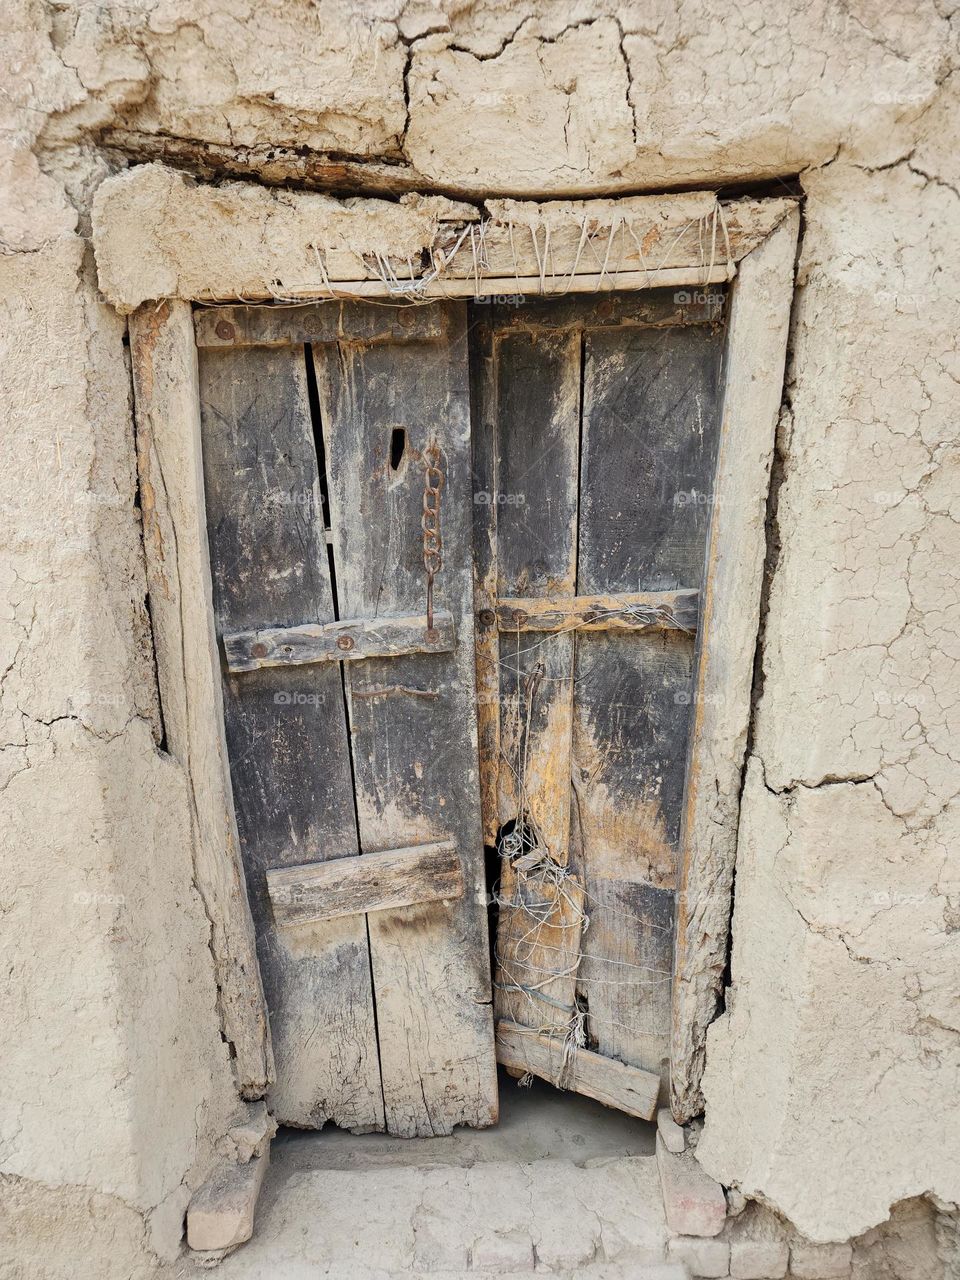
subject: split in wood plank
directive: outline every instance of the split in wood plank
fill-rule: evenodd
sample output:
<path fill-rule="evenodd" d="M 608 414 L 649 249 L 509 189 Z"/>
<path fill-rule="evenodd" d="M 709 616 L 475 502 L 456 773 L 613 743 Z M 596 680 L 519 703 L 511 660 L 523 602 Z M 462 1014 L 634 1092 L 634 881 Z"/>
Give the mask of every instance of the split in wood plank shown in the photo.
<path fill-rule="evenodd" d="M 449 653 L 455 648 L 455 631 L 452 615 L 446 611 L 436 611 L 432 630 L 425 615 L 402 615 L 337 621 L 332 623 L 260 629 L 224 635 L 223 640 L 228 669 L 232 672 L 251 671 L 266 667 L 288 666 L 322 662 L 380 658 L 421 653 Z"/>
<path fill-rule="evenodd" d="M 496 609 L 498 628 L 502 631 L 560 632 L 570 629 L 593 631 L 614 630 L 642 631 L 657 630 L 679 630 L 690 633 L 696 632 L 699 596 L 697 589 L 629 594 L 600 594 L 561 598 L 501 598 Z"/>
<path fill-rule="evenodd" d="M 496 1044 L 498 1061 L 509 1069 L 535 1075 L 558 1087 L 571 1089 L 638 1118 L 649 1120 L 655 1115 L 660 1088 L 660 1075 L 627 1065 L 618 1060 L 600 1055 L 583 1048 L 574 1048 L 565 1060 L 566 1051 L 564 1038 L 546 1035 L 505 1020 L 496 1022 Z"/>
<path fill-rule="evenodd" d="M 299 925 L 346 916 L 462 897 L 464 889 L 463 873 L 454 841 L 443 841 L 384 852 L 267 871 L 267 884 L 275 919 L 279 925 Z"/>

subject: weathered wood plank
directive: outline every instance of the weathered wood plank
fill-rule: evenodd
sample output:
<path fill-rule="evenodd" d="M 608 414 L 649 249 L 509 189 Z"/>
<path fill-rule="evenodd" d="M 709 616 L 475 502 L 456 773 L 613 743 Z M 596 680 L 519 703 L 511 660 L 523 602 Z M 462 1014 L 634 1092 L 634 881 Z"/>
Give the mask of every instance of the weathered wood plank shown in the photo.
<path fill-rule="evenodd" d="M 396 307 L 378 307 L 333 299 L 328 301 L 296 306 L 240 305 L 197 308 L 195 315 L 196 340 L 198 348 L 238 348 L 246 346 L 279 346 L 332 343 L 341 339 L 392 342 L 403 340 L 440 341 L 447 337 L 447 316 L 441 304 L 427 306 L 398 303 Z"/>
<path fill-rule="evenodd" d="M 576 984 L 584 916 L 583 888 L 578 878 L 568 873 L 560 875 L 555 863 L 542 861 L 526 870 L 523 857 L 515 860 L 504 859 L 502 867 L 497 942 L 496 1011 L 499 1016 L 540 1031 L 568 1029 L 574 1021 Z"/>
<path fill-rule="evenodd" d="M 130 317 L 131 357 L 135 395 L 140 496 L 152 628 L 168 751 L 181 765 L 191 796 L 195 882 L 209 920 L 223 1035 L 231 1047 L 238 1088 L 244 1097 L 261 1098 L 273 1078 L 274 1068 L 264 997 L 234 815 L 223 720 L 220 668 L 213 623 L 210 569 L 205 524 L 197 363 L 191 310 L 188 303 L 175 301 L 147 305 Z"/>
<path fill-rule="evenodd" d="M 325 858 L 357 855 L 357 836 L 340 668 L 328 664 L 287 670 L 276 668 L 223 677 L 224 713 L 238 825 L 273 1035 L 278 1080 L 271 1093 L 271 1108 L 281 1122 L 320 1128 L 328 1119 L 353 1130 L 383 1127 L 383 1105 L 378 1066 L 368 942 L 363 918 L 339 919 L 283 935 L 274 925 L 266 882 L 268 869 L 300 864 L 321 849 Z M 241 351 L 204 351 L 199 362 L 203 455 L 216 622 L 220 633 L 253 629 L 266 620 L 278 625 L 293 624 L 312 616 L 322 623 L 333 620 L 333 606 L 318 495 L 318 472 L 302 349 L 247 348 Z"/>
<path fill-rule="evenodd" d="M 448 611 L 434 612 L 432 629 L 425 614 L 345 620 L 326 624 L 307 624 L 293 627 L 263 628 L 223 635 L 223 643 L 227 665 L 231 672 L 251 671 L 268 667 L 284 667 L 332 661 L 348 661 L 422 653 L 450 652 L 456 643 L 453 620 Z"/>
<path fill-rule="evenodd" d="M 464 881 L 456 846 L 451 840 L 361 856 L 268 871 L 266 878 L 273 912 L 278 925 L 289 926 L 461 897 L 463 893 Z"/>
<path fill-rule="evenodd" d="M 496 414 L 497 490 L 488 496 L 496 518 L 498 597 L 571 597 L 575 594 L 580 390 L 580 337 L 574 333 L 546 334 L 508 333 L 497 338 L 497 397 Z M 523 845 L 533 841 L 561 866 L 567 862 L 570 812 L 570 750 L 572 715 L 573 637 L 557 635 L 546 642 L 527 639 L 515 628 L 500 634 L 500 745 L 502 756 L 498 779 L 499 826 L 520 820 L 528 829 L 518 833 Z"/>
<path fill-rule="evenodd" d="M 672 1040 L 672 1113 L 682 1123 L 703 1109 L 700 1088 L 707 1028 L 717 1011 L 726 959 L 741 777 L 746 746 L 765 545 L 764 524 L 776 425 L 781 400 L 799 219 L 795 210 L 743 263 L 743 274 L 733 293 L 726 358 L 727 376 L 707 564 L 708 571 L 703 614 L 682 842 Z"/>
<path fill-rule="evenodd" d="M 496 504 L 487 499 L 498 490 L 496 436 L 496 368 L 490 308 L 472 308 L 469 313 L 473 510 L 474 595 L 477 705 L 481 815 L 484 844 L 494 851 L 499 828 L 498 779 L 501 762 L 500 739 L 500 686 L 499 641 L 495 611 L 497 595 Z"/>
<path fill-rule="evenodd" d="M 328 282 L 319 279 L 286 287 L 283 297 L 315 301 L 363 302 L 368 299 L 393 303 L 402 311 L 408 310 L 411 298 L 419 305 L 423 301 L 489 298 L 494 300 L 506 296 L 564 296 L 571 293 L 594 294 L 620 290 L 669 289 L 676 288 L 696 290 L 712 284 L 724 284 L 735 278 L 737 267 L 732 263 L 722 263 L 710 269 L 698 261 L 682 267 L 618 272 L 615 278 L 609 273 L 581 273 L 542 278 L 538 275 L 492 277 L 473 274 L 463 278 L 444 275 L 411 285 L 398 286 L 378 278 L 346 278 Z M 218 304 L 222 298 L 241 290 L 211 287 L 183 290 L 202 304 Z M 267 279 L 261 287 L 247 280 L 242 291 L 250 301 L 269 301 L 276 296 Z"/>
<path fill-rule="evenodd" d="M 749 254 L 796 206 L 790 199 L 731 201 L 719 209 L 716 200 L 698 193 L 686 193 L 679 197 L 634 197 L 612 203 L 599 201 L 559 202 L 487 201 L 492 219 L 484 225 L 482 241 L 485 275 L 504 280 L 506 293 L 516 291 L 517 276 L 568 284 L 587 274 L 608 287 L 628 288 L 625 278 L 689 266 L 698 267 L 705 274 Z M 474 246 L 468 236 L 446 262 L 445 278 L 477 276 Z M 452 246 L 458 233 L 452 228 L 446 234 Z"/>
<path fill-rule="evenodd" d="M 584 937 L 579 993 L 588 1006 L 590 1044 L 603 1054 L 655 1072 L 668 1055 L 673 938 L 672 921 L 684 787 L 694 638 L 674 630 L 632 635 L 619 631 L 578 636 L 573 770 L 580 855 L 591 925 Z M 722 331 L 710 325 L 664 330 L 588 331 L 585 336 L 584 405 L 578 593 L 695 590 L 701 585 L 717 435 Z"/>
<path fill-rule="evenodd" d="M 580 631 L 604 631 L 617 630 L 639 632 L 662 630 L 677 630 L 691 634 L 696 631 L 699 593 L 695 590 L 690 591 L 601 594 L 564 598 L 508 598 L 499 600 L 496 607 L 497 623 L 501 631 L 540 632 L 560 632 L 572 629 Z"/>
<path fill-rule="evenodd" d="M 443 566 L 436 583 L 436 606 L 452 613 L 458 642 L 452 653 L 378 659 L 342 667 L 348 691 L 359 829 L 363 855 L 425 840 L 455 840 L 462 858 L 464 897 L 368 916 L 387 1129 L 404 1137 L 449 1133 L 455 1124 L 488 1125 L 496 1119 L 497 1103 L 478 791 L 471 576 L 470 430 L 464 307 L 449 304 L 450 343 L 352 344 L 313 349 L 327 453 L 339 607 L 346 616 L 373 616 L 423 609 L 426 588 L 421 531 L 425 451 L 433 444 L 441 450 Z M 389 683 L 436 696 L 377 695 Z M 394 457 L 391 442 L 398 427 L 405 433 L 402 457 Z"/>
<path fill-rule="evenodd" d="M 497 1061 L 515 1072 L 533 1074 L 558 1087 L 574 1090 L 606 1105 L 645 1120 L 652 1119 L 656 1111 L 660 1085 L 660 1075 L 633 1067 L 583 1048 L 567 1051 L 563 1038 L 541 1034 L 506 1020 L 498 1020 L 496 1026 Z"/>

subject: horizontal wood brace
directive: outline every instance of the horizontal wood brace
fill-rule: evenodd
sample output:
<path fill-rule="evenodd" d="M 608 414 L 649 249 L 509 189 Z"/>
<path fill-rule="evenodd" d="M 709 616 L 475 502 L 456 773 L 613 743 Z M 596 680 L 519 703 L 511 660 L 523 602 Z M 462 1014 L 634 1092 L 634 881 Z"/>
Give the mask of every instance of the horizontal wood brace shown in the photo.
<path fill-rule="evenodd" d="M 235 305 L 197 308 L 194 321 L 197 347 L 203 349 L 233 349 L 251 346 L 272 347 L 343 342 L 370 344 L 408 342 L 437 342 L 447 338 L 450 328 L 450 313 L 442 304 L 413 306 L 398 299 L 396 308 L 359 306 L 349 300 L 330 296 L 329 300 L 290 306 L 276 305 Z"/>
<path fill-rule="evenodd" d="M 463 874 L 455 842 L 449 840 L 286 868 L 271 869 L 266 872 L 267 888 L 277 925 L 301 925 L 345 916 L 406 907 L 420 903 L 460 898 L 464 890 Z"/>
<path fill-rule="evenodd" d="M 455 644 L 454 618 L 448 611 L 438 610 L 434 613 L 432 629 L 428 627 L 426 615 L 397 615 L 366 619 L 343 620 L 324 624 L 304 624 L 299 626 L 269 628 L 224 634 L 223 643 L 228 669 L 232 672 L 246 672 L 266 667 L 289 666 L 332 661 L 348 661 L 423 653 L 440 653 L 453 651 Z"/>
<path fill-rule="evenodd" d="M 602 594 L 568 597 L 524 598 L 502 598 L 497 601 L 495 612 L 498 629 L 504 631 L 540 632 L 623 630 L 627 631 L 676 630 L 692 633 L 697 629 L 699 593 L 696 589 L 658 592 Z M 493 619 L 480 618 L 489 625 Z"/>
<path fill-rule="evenodd" d="M 510 1021 L 501 1019 L 496 1022 L 496 1057 L 501 1064 L 515 1071 L 528 1072 L 558 1087 L 581 1093 L 606 1105 L 643 1119 L 652 1119 L 656 1112 L 660 1086 L 660 1076 L 583 1048 L 568 1051 L 564 1031 L 554 1037 Z"/>

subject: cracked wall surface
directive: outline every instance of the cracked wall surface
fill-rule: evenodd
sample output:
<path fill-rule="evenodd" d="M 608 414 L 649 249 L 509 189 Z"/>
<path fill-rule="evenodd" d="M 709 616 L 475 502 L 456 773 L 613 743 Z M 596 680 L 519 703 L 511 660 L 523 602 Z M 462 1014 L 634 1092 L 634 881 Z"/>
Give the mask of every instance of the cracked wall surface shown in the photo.
<path fill-rule="evenodd" d="M 955 80 L 957 19 L 946 2 L 760 0 L 724 7 L 711 0 L 489 2 L 137 0 L 133 3 L 17 0 L 2 18 L 6 91 L 0 105 L 0 274 L 3 425 L 9 440 L 0 485 L 9 538 L 2 571 L 2 813 L 8 1037 L 0 1115 L 5 1200 L 16 1205 L 15 1245 L 39 1274 L 64 1275 L 83 1238 L 68 1225 L 90 1200 L 145 1273 L 176 1248 L 187 1189 L 203 1172 L 236 1098 L 216 1019 L 216 987 L 204 909 L 193 887 L 188 785 L 163 748 L 139 528 L 123 320 L 101 299 L 89 241 L 93 197 L 105 177 L 140 160 L 163 159 L 206 181 L 238 176 L 352 194 L 417 197 L 599 195 L 800 175 L 805 224 L 780 451 L 752 755 L 743 803 L 729 1008 L 710 1036 L 702 1158 L 712 1172 L 777 1208 L 813 1239 L 839 1239 L 870 1228 L 907 1196 L 960 1197 L 954 1102 L 960 1057 L 956 943 L 960 913 L 956 848 L 957 470 L 957 240 L 960 176 Z"/>

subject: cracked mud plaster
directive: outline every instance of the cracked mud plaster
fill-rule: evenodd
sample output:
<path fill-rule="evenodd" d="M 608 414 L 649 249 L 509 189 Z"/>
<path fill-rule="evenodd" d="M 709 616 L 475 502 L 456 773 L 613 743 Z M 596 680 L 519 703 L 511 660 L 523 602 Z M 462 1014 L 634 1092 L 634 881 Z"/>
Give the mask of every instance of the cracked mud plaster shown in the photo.
<path fill-rule="evenodd" d="M 806 223 L 781 449 L 783 466 L 751 774 L 745 794 L 730 1007 L 710 1037 L 703 1158 L 713 1172 L 778 1206 L 815 1239 L 842 1238 L 881 1220 L 894 1201 L 935 1188 L 945 1201 L 960 1199 L 953 1124 L 959 1019 L 944 975 L 956 972 L 956 657 L 956 311 L 960 173 L 955 28 L 946 5 L 793 0 L 746 3 L 438 3 L 99 3 L 20 1 L 9 13 L 0 160 L 2 423 L 11 440 L 0 482 L 10 546 L 2 572 L 3 900 L 12 975 L 5 1020 L 18 1031 L 5 1072 L 0 1128 L 4 1167 L 23 1178 L 15 1249 L 36 1266 L 31 1238 L 52 1215 L 66 1224 L 41 1245 L 60 1264 L 87 1248 L 71 1207 L 109 1194 L 133 1256 L 153 1257 L 135 1213 L 162 1254 L 176 1249 L 183 1201 L 209 1161 L 235 1099 L 218 1030 L 208 927 L 193 882 L 187 788 L 181 771 L 154 750 L 160 734 L 145 601 L 122 324 L 95 293 L 86 236 L 96 187 L 112 168 L 139 160 L 134 139 L 219 147 L 216 176 L 229 176 L 231 148 L 279 152 L 271 180 L 283 181 L 283 148 L 324 178 L 327 154 L 389 172 L 419 192 L 509 197 L 600 194 L 801 174 Z M 134 140 L 125 156 L 100 145 L 119 130 Z"/>
<path fill-rule="evenodd" d="M 960 219 L 960 200 L 951 183 L 918 173 L 917 151 L 933 173 L 956 144 L 944 133 L 937 148 L 928 139 L 896 165 L 871 170 L 839 160 L 806 180 L 807 214 L 780 448 L 783 474 L 774 512 L 779 554 L 772 571 L 752 760 L 743 800 L 733 923 L 732 983 L 727 1011 L 708 1036 L 705 1135 L 698 1154 L 712 1174 L 772 1203 L 811 1238 L 840 1240 L 883 1221 L 895 1201 L 933 1191 L 949 1202 L 959 1196 L 957 1109 L 949 1102 L 960 1066 L 960 867 L 957 856 L 960 767 L 957 680 L 958 457 L 956 300 L 960 283 L 952 242 Z"/>
<path fill-rule="evenodd" d="M 829 783 L 774 793 L 765 782 L 759 759 L 750 762 L 742 812 L 733 931 L 733 984 L 726 1012 L 709 1031 L 705 1081 L 706 1125 L 697 1155 L 713 1176 L 769 1203 L 814 1241 L 843 1240 L 884 1221 L 895 1201 L 928 1193 L 955 1200 L 960 1117 L 947 1100 L 955 1089 L 960 1031 L 955 975 L 960 967 L 960 933 L 956 925 L 960 876 L 947 834 L 940 826 L 909 833 L 885 804 L 875 781 Z"/>
<path fill-rule="evenodd" d="M 0 258 L 0 362 L 0 414 L 8 437 L 0 493 L 6 533 L 0 666 L 0 829 L 3 833 L 3 1025 L 11 1029 L 5 1047 L 0 1133 L 3 1172 L 55 1188 L 81 1187 L 114 1198 L 135 1211 L 161 1256 L 175 1249 L 185 1202 L 236 1102 L 225 1045 L 220 1041 L 206 919 L 192 882 L 189 809 L 184 776 L 155 746 L 161 732 L 146 615 L 123 322 L 94 293 L 91 255 L 72 233 L 42 252 Z"/>
<path fill-rule="evenodd" d="M 829 0 L 728 4 L 670 0 L 618 5 L 602 0 L 549 4 L 440 0 L 435 6 L 411 1 L 225 4 L 220 0 L 164 0 L 145 8 L 63 2 L 50 7 L 51 46 L 36 43 L 51 88 L 32 127 L 45 149 L 84 141 L 101 128 L 237 148 L 263 146 L 391 163 L 438 187 L 467 194 L 585 194 L 791 173 L 827 161 L 841 140 L 854 151 L 882 147 L 889 156 L 932 102 L 948 67 L 949 24 L 935 3 L 846 6 Z M 36 27 L 43 31 L 46 15 L 35 0 Z"/>

